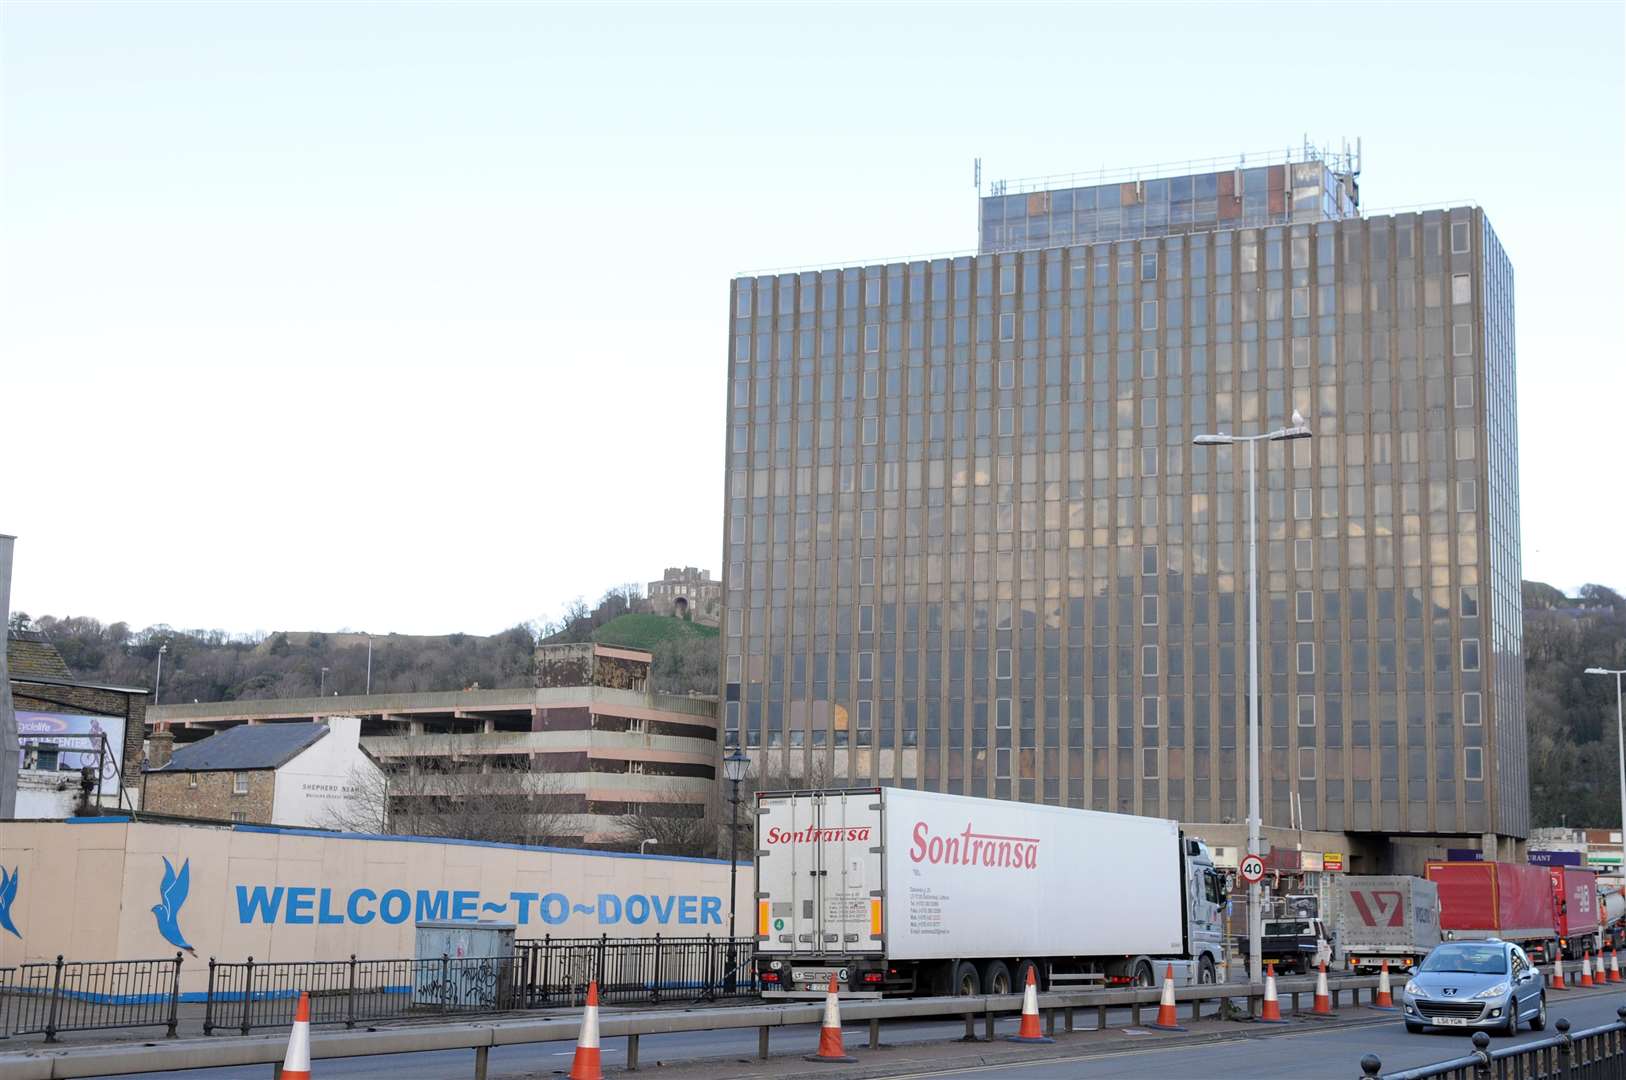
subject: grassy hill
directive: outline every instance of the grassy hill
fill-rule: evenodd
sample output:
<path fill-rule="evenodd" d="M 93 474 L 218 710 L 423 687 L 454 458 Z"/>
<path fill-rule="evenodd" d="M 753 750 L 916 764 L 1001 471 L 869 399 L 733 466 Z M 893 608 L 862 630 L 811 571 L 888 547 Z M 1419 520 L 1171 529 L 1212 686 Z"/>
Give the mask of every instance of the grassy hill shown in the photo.
<path fill-rule="evenodd" d="M 719 629 L 673 617 L 650 614 L 626 613 L 618 616 L 593 631 L 593 639 L 600 643 L 654 651 L 659 644 L 695 639 L 700 640 L 715 640 Z"/>

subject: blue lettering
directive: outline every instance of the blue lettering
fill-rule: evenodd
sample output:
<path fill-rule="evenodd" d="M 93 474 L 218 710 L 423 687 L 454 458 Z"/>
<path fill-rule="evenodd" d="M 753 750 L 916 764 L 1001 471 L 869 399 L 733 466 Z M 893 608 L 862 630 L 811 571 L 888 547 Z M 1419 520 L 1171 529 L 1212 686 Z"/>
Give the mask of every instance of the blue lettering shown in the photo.
<path fill-rule="evenodd" d="M 518 912 L 516 920 L 519 925 L 529 924 L 529 904 L 537 900 L 540 894 L 533 892 L 512 892 L 509 897 L 515 902 Z"/>
<path fill-rule="evenodd" d="M 643 924 L 648 920 L 650 912 L 650 905 L 647 897 L 641 894 L 632 894 L 625 900 L 625 914 L 628 922 L 634 924 Z"/>
<path fill-rule="evenodd" d="M 384 894 L 379 904 L 379 914 L 385 923 L 395 925 L 405 923 L 411 911 L 411 898 L 408 893 L 400 889 L 391 889 Z"/>
<path fill-rule="evenodd" d="M 280 886 L 269 890 L 264 886 L 255 886 L 251 889 L 243 885 L 237 885 L 236 890 L 240 923 L 251 924 L 257 920 L 270 924 L 276 921 L 284 890 Z"/>
<path fill-rule="evenodd" d="M 670 923 L 676 901 L 676 896 L 667 896 L 663 905 L 661 896 L 651 897 L 654 912 L 658 922 L 662 924 Z"/>
<path fill-rule="evenodd" d="M 568 919 L 570 911 L 569 899 L 562 894 L 554 892 L 543 895 L 539 903 L 539 914 L 543 921 L 551 925 L 559 925 Z"/>
<path fill-rule="evenodd" d="M 350 894 L 347 904 L 347 913 L 351 922 L 360 925 L 366 925 L 377 917 L 376 912 L 371 910 L 364 912 L 359 908 L 358 902 L 364 897 L 369 901 L 377 900 L 376 894 L 373 890 L 366 888 L 359 888 Z"/>
<path fill-rule="evenodd" d="M 448 893 L 444 890 L 439 890 L 432 893 L 427 890 L 418 890 L 416 896 L 416 921 L 443 921 L 447 919 L 448 903 Z"/>
<path fill-rule="evenodd" d="M 678 921 L 682 924 L 695 924 L 698 920 L 696 911 L 697 907 L 697 897 L 690 895 L 686 895 L 679 898 L 679 917 Z"/>
<path fill-rule="evenodd" d="M 477 918 L 477 914 L 475 910 L 478 899 L 478 892 L 458 890 L 452 893 L 452 918 L 456 920 L 473 920 Z"/>
<path fill-rule="evenodd" d="M 318 918 L 320 924 L 328 925 L 341 924 L 345 921 L 342 914 L 332 910 L 332 889 L 323 887 L 320 891 L 320 900 Z"/>
<path fill-rule="evenodd" d="M 287 894 L 286 923 L 290 925 L 308 925 L 313 923 L 312 909 L 315 901 L 315 887 L 289 887 Z"/>
<path fill-rule="evenodd" d="M 701 922 L 721 924 L 721 910 L 722 902 L 720 897 L 712 896 L 704 896 L 700 898 L 701 908 Z"/>
<path fill-rule="evenodd" d="M 601 925 L 612 925 L 619 922 L 622 916 L 622 902 L 615 894 L 601 893 L 598 897 L 598 919 Z"/>

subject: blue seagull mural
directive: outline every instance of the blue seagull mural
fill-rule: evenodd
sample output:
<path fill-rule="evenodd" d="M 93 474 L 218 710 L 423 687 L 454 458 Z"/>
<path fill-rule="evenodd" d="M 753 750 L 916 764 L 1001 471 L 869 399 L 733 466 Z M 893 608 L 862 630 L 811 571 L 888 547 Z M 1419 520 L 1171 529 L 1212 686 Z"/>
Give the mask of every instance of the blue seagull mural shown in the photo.
<path fill-rule="evenodd" d="M 179 912 L 187 897 L 189 889 L 189 859 L 184 861 L 180 871 L 176 872 L 168 858 L 163 856 L 165 870 L 160 890 L 161 903 L 152 907 L 158 930 L 165 940 L 196 957 L 197 953 L 186 940 L 178 925 Z"/>
<path fill-rule="evenodd" d="M 20 865 L 8 874 L 4 868 L 0 866 L 0 927 L 19 938 L 23 937 L 16 927 L 12 917 L 11 910 L 16 897 L 20 874 Z"/>

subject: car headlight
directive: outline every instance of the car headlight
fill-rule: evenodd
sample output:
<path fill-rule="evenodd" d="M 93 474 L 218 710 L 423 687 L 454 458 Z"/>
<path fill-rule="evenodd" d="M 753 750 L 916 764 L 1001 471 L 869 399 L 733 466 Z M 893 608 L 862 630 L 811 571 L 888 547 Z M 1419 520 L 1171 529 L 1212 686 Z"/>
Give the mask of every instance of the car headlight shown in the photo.
<path fill-rule="evenodd" d="M 1408 981 L 1404 988 L 1403 993 L 1414 996 L 1426 996 L 1425 991 L 1414 981 Z"/>
<path fill-rule="evenodd" d="M 1501 982 L 1475 995 L 1475 998 L 1484 999 L 1499 997 L 1507 994 L 1510 988 L 1510 984 L 1506 982 Z"/>

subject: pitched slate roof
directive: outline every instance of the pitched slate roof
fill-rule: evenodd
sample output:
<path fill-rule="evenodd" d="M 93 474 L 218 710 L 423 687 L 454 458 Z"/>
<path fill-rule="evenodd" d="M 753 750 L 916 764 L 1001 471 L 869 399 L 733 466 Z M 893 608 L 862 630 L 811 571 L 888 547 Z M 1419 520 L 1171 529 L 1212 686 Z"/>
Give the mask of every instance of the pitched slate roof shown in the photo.
<path fill-rule="evenodd" d="M 319 723 L 268 723 L 264 724 L 244 724 L 224 730 L 197 742 L 176 748 L 169 764 L 153 771 L 179 772 L 240 771 L 277 768 L 329 733 L 329 727 Z"/>
<path fill-rule="evenodd" d="M 12 679 L 25 679 L 30 676 L 41 676 L 59 679 L 73 679 L 72 673 L 56 648 L 43 632 L 31 630 L 13 630 L 7 632 L 6 648 L 8 673 Z"/>

